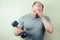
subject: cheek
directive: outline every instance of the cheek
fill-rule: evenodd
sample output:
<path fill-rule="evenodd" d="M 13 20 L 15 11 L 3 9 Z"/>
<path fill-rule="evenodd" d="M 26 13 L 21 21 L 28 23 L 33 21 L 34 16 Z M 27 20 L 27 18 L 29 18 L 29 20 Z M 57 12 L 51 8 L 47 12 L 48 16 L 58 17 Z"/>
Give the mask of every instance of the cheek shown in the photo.
<path fill-rule="evenodd" d="M 37 13 L 33 13 L 34 17 L 36 14 Z"/>

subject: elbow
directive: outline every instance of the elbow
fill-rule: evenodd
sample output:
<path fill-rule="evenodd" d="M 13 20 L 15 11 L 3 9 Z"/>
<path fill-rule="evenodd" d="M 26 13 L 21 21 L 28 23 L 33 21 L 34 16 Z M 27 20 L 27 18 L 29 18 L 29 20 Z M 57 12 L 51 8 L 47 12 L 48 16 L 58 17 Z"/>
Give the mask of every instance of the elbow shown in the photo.
<path fill-rule="evenodd" d="M 48 29 L 50 30 L 46 30 L 48 31 L 46 32 L 53 33 L 53 29 Z"/>
<path fill-rule="evenodd" d="M 49 33 L 53 33 L 53 30 L 50 30 Z"/>
<path fill-rule="evenodd" d="M 47 32 L 52 33 L 53 33 L 54 29 L 52 24 L 51 27 L 50 25 L 47 29 Z"/>

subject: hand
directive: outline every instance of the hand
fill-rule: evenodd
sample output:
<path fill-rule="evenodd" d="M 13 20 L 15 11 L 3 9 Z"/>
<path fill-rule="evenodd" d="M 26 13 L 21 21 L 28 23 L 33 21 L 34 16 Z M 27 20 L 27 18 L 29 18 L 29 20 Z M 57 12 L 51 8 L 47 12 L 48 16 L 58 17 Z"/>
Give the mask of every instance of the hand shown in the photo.
<path fill-rule="evenodd" d="M 38 17 L 44 17 L 43 12 L 41 11 L 38 13 L 36 13 L 40 16 Z"/>
<path fill-rule="evenodd" d="M 14 34 L 17 36 L 22 32 L 24 31 L 20 28 L 22 27 L 16 27 L 14 30 Z"/>

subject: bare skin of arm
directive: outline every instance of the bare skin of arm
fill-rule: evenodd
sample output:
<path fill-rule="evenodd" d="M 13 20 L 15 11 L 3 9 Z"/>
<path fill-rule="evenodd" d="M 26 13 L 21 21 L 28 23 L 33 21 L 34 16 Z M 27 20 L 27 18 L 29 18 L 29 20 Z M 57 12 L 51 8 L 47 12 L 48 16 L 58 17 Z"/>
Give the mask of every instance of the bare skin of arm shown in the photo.
<path fill-rule="evenodd" d="M 52 33 L 54 29 L 53 28 L 53 24 L 47 20 L 45 16 L 43 15 L 43 11 L 42 10 L 39 14 L 38 12 L 39 17 L 41 17 L 41 19 L 44 25 L 46 31 L 50 33 Z"/>
<path fill-rule="evenodd" d="M 44 25 L 46 31 L 50 33 L 52 33 L 54 29 L 53 26 L 53 24 L 46 19 L 45 15 L 43 15 L 43 11 L 38 12 L 40 13 L 36 13 L 38 14 L 42 21 Z M 34 11 L 32 15 L 32 16 L 36 16 L 33 14 L 36 14 Z"/>
<path fill-rule="evenodd" d="M 41 19 L 44 25 L 46 31 L 50 33 L 54 32 L 53 31 L 53 24 L 52 23 L 47 21 L 47 19 L 43 16 L 42 15 Z"/>

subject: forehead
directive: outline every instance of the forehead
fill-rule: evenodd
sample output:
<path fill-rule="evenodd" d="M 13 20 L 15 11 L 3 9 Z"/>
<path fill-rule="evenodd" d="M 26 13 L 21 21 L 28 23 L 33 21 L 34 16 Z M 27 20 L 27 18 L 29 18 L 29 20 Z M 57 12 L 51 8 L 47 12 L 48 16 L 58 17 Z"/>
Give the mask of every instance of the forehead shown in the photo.
<path fill-rule="evenodd" d="M 42 6 L 42 3 L 38 2 L 35 2 L 37 3 L 33 6 L 38 5 Z"/>

